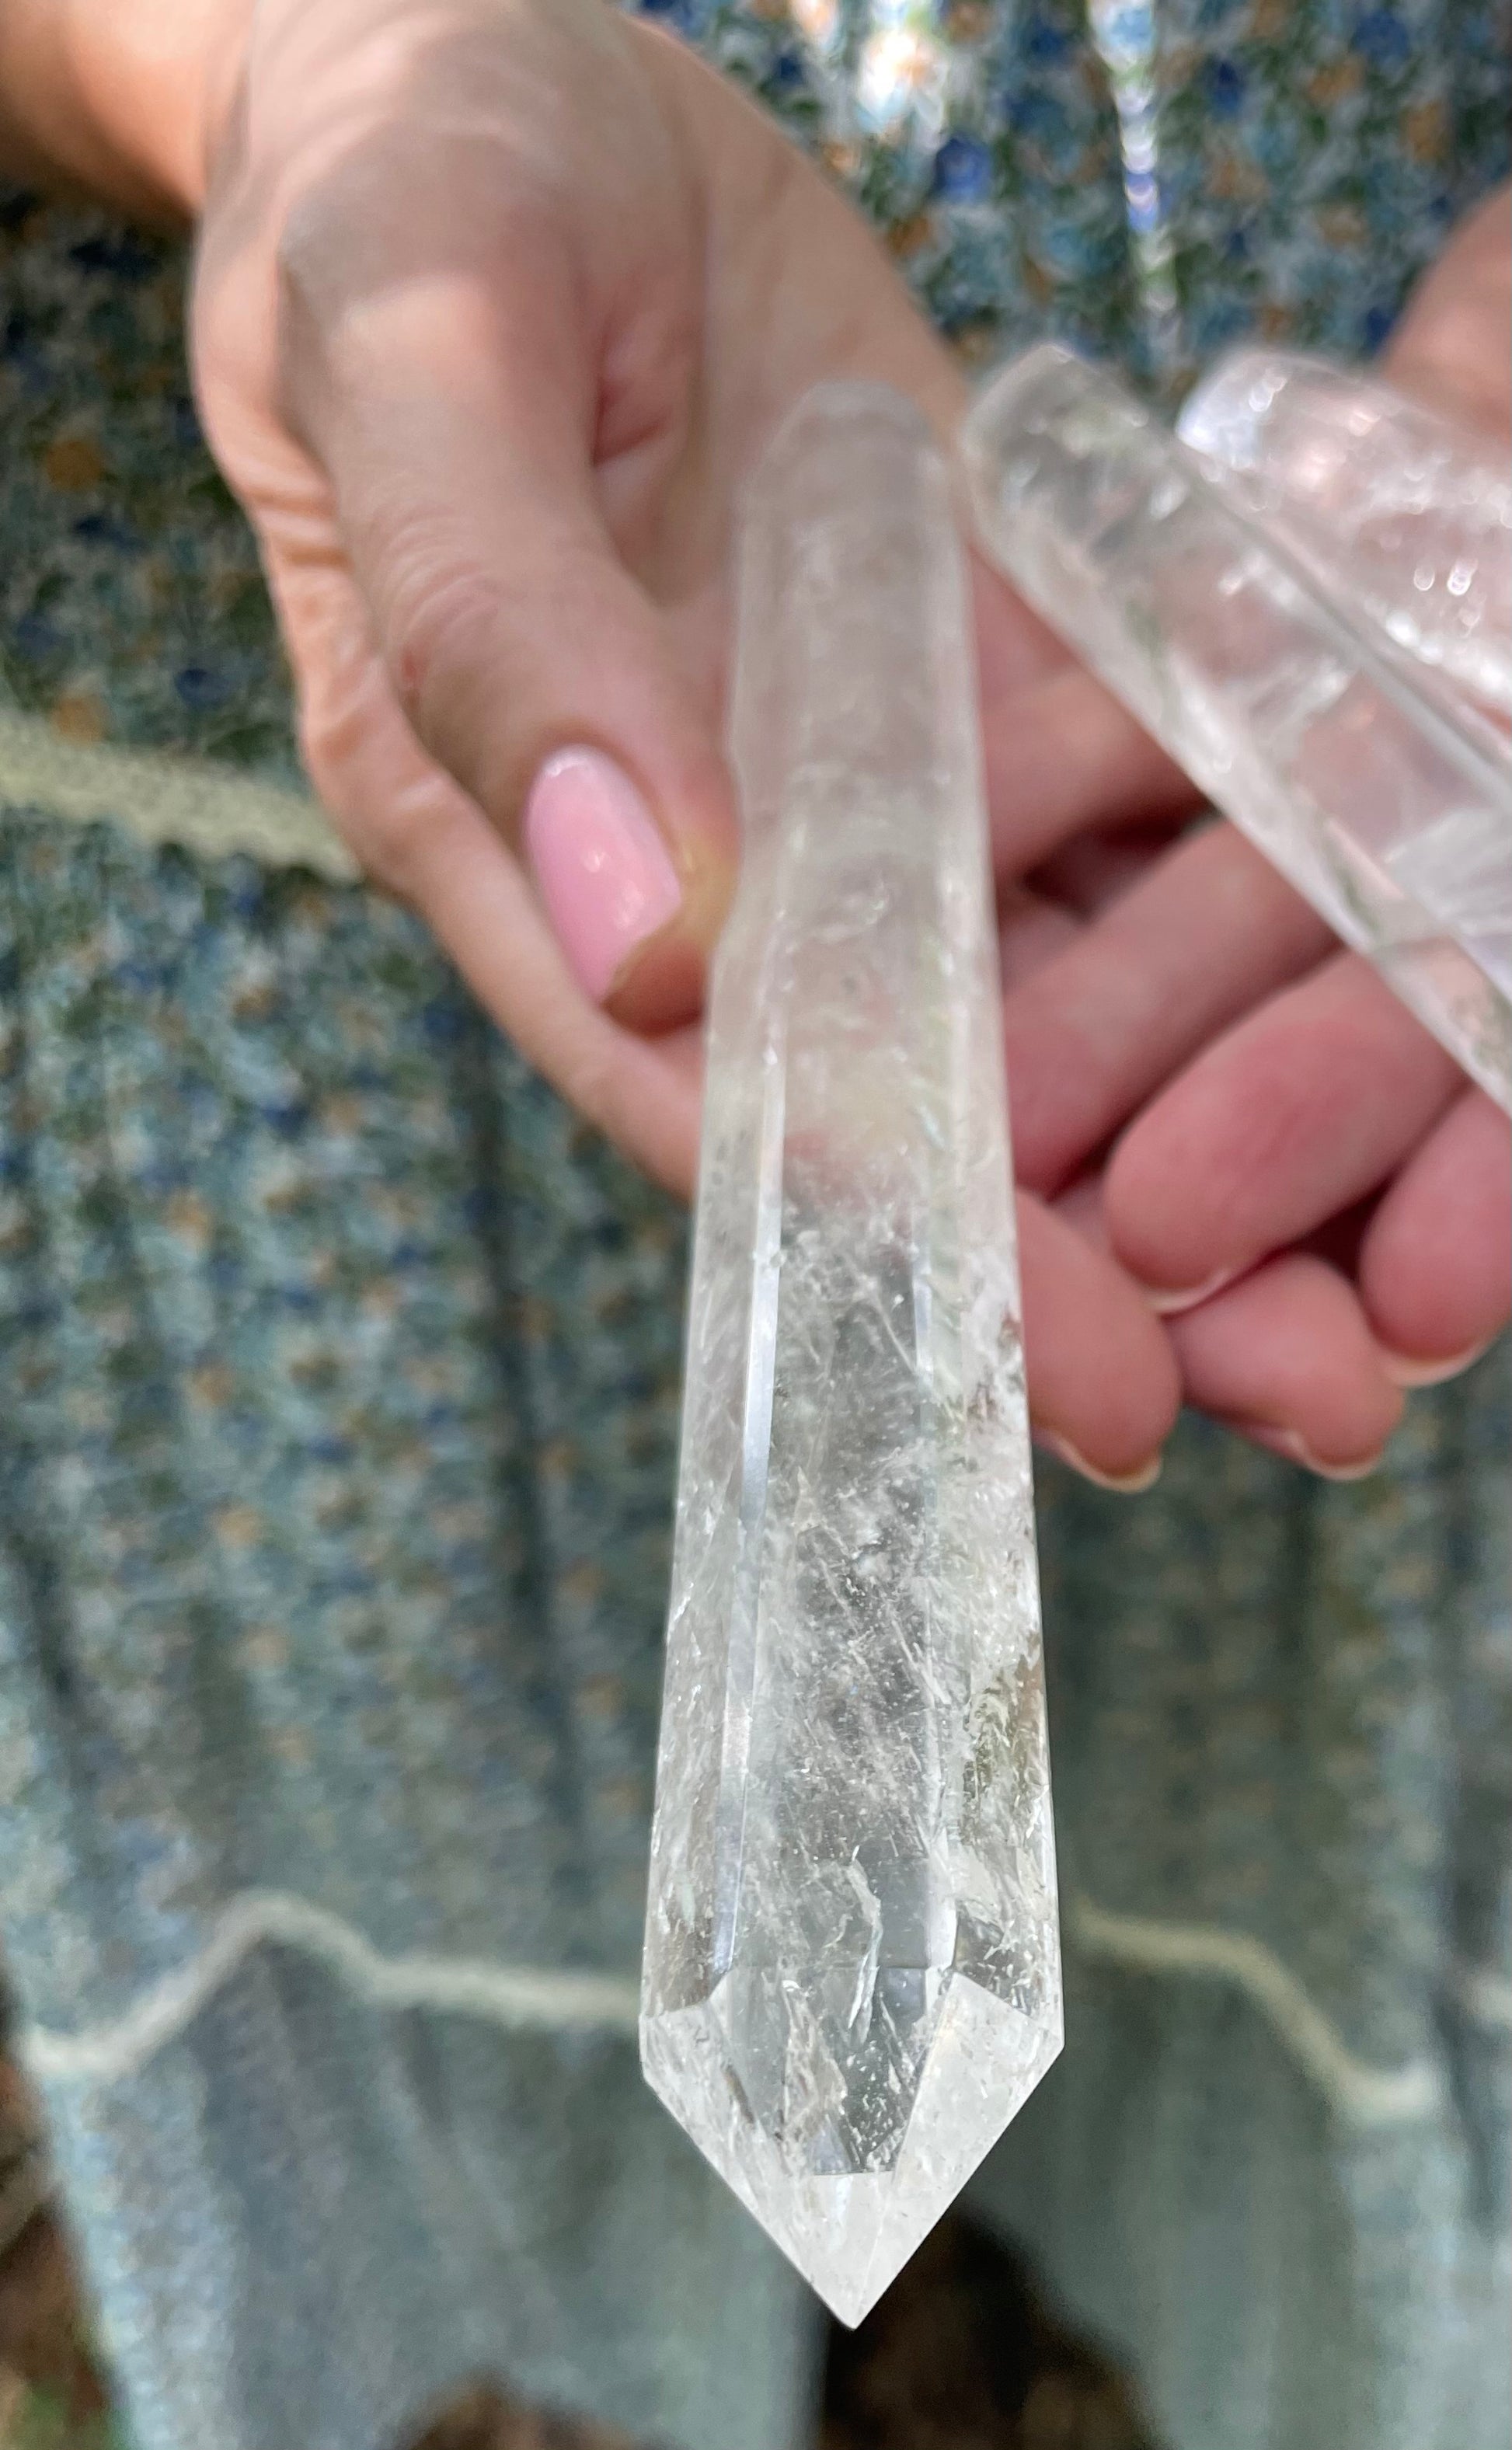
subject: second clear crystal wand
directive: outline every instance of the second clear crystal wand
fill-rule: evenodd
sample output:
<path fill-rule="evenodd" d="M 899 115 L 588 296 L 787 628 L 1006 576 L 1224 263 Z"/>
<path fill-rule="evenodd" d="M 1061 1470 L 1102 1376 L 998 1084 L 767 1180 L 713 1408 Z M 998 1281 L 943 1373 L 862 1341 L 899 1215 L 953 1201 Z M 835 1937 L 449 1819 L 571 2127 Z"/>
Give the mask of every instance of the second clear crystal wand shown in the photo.
<path fill-rule="evenodd" d="M 642 2006 L 642 2057 L 649 2082 L 725 2178 L 842 2319 L 857 2323 L 931 2227 L 1056 2056 L 1061 2036 L 1060 1975 L 1031 1491 L 993 918 L 963 569 L 942 464 L 915 411 L 886 391 L 843 384 L 810 394 L 774 442 L 746 506 L 732 740 L 746 827 L 742 879 L 712 982 L 674 1565 Z"/>

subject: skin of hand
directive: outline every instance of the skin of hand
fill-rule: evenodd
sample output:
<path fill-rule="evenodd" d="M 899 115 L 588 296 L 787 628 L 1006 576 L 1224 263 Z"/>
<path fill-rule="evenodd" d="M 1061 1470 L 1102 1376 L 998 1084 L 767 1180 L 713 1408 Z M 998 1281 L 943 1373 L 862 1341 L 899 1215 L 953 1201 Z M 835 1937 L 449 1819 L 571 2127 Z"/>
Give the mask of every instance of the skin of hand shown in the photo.
<path fill-rule="evenodd" d="M 720 741 L 731 508 L 740 483 L 786 407 L 824 374 L 869 374 L 909 392 L 946 435 L 961 411 L 963 384 L 863 224 L 757 110 L 678 46 L 593 0 L 270 0 L 196 24 L 193 68 L 172 49 L 170 0 L 68 0 L 66 44 L 50 0 L 12 0 L 29 18 L 9 20 L 10 112 L 33 150 L 123 199 L 199 219 L 192 321 L 197 387 L 210 442 L 255 523 L 300 689 L 302 748 L 320 793 L 370 873 L 422 912 L 484 1002 L 559 1089 L 658 1176 L 686 1191 L 696 1161 L 702 974 L 733 883 L 737 828 Z M 1074 1227 L 1030 1197 L 1019 1222 L 1037 1424 L 1108 1478 L 1146 1478 L 1179 1402 L 1170 1340 L 1135 1286 Z M 1167 786 L 1168 770 L 1005 590 L 981 577 L 988 684 L 1040 771 L 1018 857 L 1047 852 L 1095 807 L 1112 816 Z M 133 7 L 145 11 L 124 67 L 107 64 Z M 140 61 L 173 54 L 159 104 Z M 1057 757 L 1056 732 L 1071 720 L 1076 757 Z"/>
<path fill-rule="evenodd" d="M 696 1147 L 698 995 L 734 869 L 735 825 L 719 741 L 731 502 L 783 409 L 824 374 L 870 374 L 909 391 L 944 434 L 960 411 L 961 381 L 862 224 L 761 115 L 672 42 L 581 0 L 12 0 L 0 62 L 33 148 L 126 201 L 201 214 L 194 322 L 199 390 L 212 444 L 256 523 L 299 682 L 304 749 L 320 794 L 372 874 L 421 910 L 488 1006 L 557 1086 L 653 1172 L 686 1189 Z M 984 729 L 1004 925 L 1032 1401 L 1039 1432 L 1096 1474 L 1137 1485 L 1174 1412 L 1178 1346 L 1189 1397 L 1327 1467 L 1350 1470 L 1379 1447 L 1400 1401 L 1350 1277 L 1308 1247 L 1361 1193 L 1322 1211 L 1307 1173 L 1239 1282 L 1161 1329 L 1108 1243 L 1156 1287 L 1174 1283 L 1165 1234 L 1210 1160 L 1199 1131 L 1174 1142 L 1179 1167 L 1141 1207 L 1136 1159 L 1221 1057 L 1241 1118 L 1274 1056 L 1242 1041 L 1319 972 L 1327 934 L 1225 827 L 1160 851 L 1191 790 L 998 582 L 978 575 Z M 1416 1095 L 1428 1118 L 1395 1168 L 1404 1196 L 1425 1166 L 1397 1277 L 1430 1277 L 1444 1203 L 1432 1049 Z M 1360 1090 L 1372 1114 L 1396 1097 L 1368 1068 L 1393 1051 L 1367 1043 Z M 1278 1144 L 1278 1196 L 1296 1168 Z"/>
<path fill-rule="evenodd" d="M 1505 1325 L 1512 1303 L 1512 1182 L 1506 1118 L 1461 1074 L 1364 962 L 1326 939 L 1307 952 L 1298 905 L 1225 826 L 1185 841 L 1101 912 L 1056 965 L 1045 962 L 1006 1009 L 1012 1077 L 1039 1082 L 1074 1067 L 1087 1110 L 1077 1121 L 1018 1102 L 1016 1140 L 1022 1177 L 1053 1198 L 1111 1123 L 1117 1133 L 1095 1202 L 1107 1242 L 1166 1308 L 1189 1399 L 1299 1460 L 1348 1472 L 1389 1434 L 1405 1388 L 1439 1382 L 1468 1365 Z M 1383 368 L 1404 389 L 1505 441 L 1512 419 L 1512 190 L 1502 188 L 1468 216 L 1409 302 Z M 1235 959 L 1234 912 L 1249 973 L 1245 1011 L 1214 1033 L 1203 1016 L 1203 1049 L 1163 1087 L 1154 1087 L 1140 1006 L 1156 992 L 1166 1032 L 1212 974 L 1204 962 L 1188 975 L 1182 943 L 1198 927 Z M 1132 1024 L 1119 1035 L 1114 982 L 1132 981 Z M 1250 1356 L 1265 1342 L 1273 1367 L 1264 1404 Z M 1086 1205 L 1085 1180 L 1069 1195 Z"/>

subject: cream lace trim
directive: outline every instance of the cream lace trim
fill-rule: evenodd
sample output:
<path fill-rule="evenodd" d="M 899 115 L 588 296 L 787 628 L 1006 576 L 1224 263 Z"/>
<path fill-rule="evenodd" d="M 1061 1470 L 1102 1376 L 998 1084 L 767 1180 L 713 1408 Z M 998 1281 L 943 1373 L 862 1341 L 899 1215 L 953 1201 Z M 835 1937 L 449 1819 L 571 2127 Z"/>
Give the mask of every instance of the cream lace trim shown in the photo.
<path fill-rule="evenodd" d="M 203 856 L 219 857 L 240 851 L 273 868 L 303 867 L 335 882 L 349 883 L 359 877 L 359 865 L 313 798 L 258 782 L 213 761 L 117 747 L 89 747 L 61 739 L 42 718 L 0 710 L 0 800 L 37 807 L 51 816 L 81 823 L 103 821 L 122 825 L 149 846 L 173 845 Z"/>
<path fill-rule="evenodd" d="M 1350 2052 L 1337 2030 L 1276 1954 L 1249 1935 L 1212 1926 L 1192 1926 L 1113 1913 L 1080 1897 L 1068 1908 L 1068 1925 L 1084 1953 L 1150 1973 L 1169 1972 L 1223 1978 L 1247 1993 L 1331 2106 L 1356 2126 L 1372 2127 L 1408 2122 L 1432 2113 L 1442 2100 L 1440 2071 L 1430 2062 L 1410 2062 L 1393 2070 L 1375 2067 Z"/>
<path fill-rule="evenodd" d="M 417 1954 L 384 1956 L 360 1932 L 336 1915 L 293 1893 L 248 1890 L 229 1900 L 201 1953 L 150 1985 L 120 2018 L 68 2035 L 34 2026 L 20 2038 L 28 2071 L 42 2082 L 97 2085 L 117 2082 L 135 2073 L 181 2032 L 255 1948 L 266 1942 L 300 1948 L 331 1965 L 359 1994 L 386 2009 L 425 2008 L 469 2013 L 514 2030 L 614 2030 L 633 2034 L 637 2017 L 637 1985 L 630 1976 L 503 1965 L 488 1960 Z"/>
<path fill-rule="evenodd" d="M 255 1890 L 231 1898 L 201 1953 L 153 1984 L 118 2018 L 71 2033 L 33 2026 L 20 2037 L 20 2054 L 39 2082 L 99 2087 L 130 2078 L 186 2028 L 200 2009 L 259 1945 L 267 1942 L 296 1947 L 322 1959 L 376 2007 L 467 2012 L 510 2030 L 635 2032 L 638 1992 L 632 1976 L 417 1954 L 385 1956 L 350 1923 L 295 1894 Z M 1275 1954 L 1248 1935 L 1115 1914 L 1076 1896 L 1067 1905 L 1068 1935 L 1083 1954 L 1146 1971 L 1227 1980 L 1250 1996 L 1319 2091 L 1349 2125 L 1372 2129 L 1416 2123 L 1441 2109 L 1444 2091 L 1438 2068 L 1426 2059 L 1385 2069 L 1360 2059 Z M 1461 1987 L 1469 2012 L 1497 2027 L 1508 2022 L 1506 1986 L 1490 1973 Z"/>

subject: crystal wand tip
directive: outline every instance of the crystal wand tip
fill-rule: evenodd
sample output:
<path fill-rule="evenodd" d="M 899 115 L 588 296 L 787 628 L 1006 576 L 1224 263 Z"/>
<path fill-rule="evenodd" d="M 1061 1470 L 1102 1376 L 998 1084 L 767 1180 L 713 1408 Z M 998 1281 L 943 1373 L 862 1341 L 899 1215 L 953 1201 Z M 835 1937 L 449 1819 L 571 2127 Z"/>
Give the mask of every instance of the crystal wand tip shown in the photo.
<path fill-rule="evenodd" d="M 715 2167 L 843 2321 L 858 2322 L 921 2242 L 1051 2063 L 1061 2043 L 1059 1956 L 1032 1506 L 993 913 L 964 574 L 943 464 L 918 413 L 884 390 L 832 384 L 807 396 L 780 433 L 751 488 L 742 537 L 732 745 L 746 829 L 741 883 L 710 985 L 705 1123 L 689 1300 L 681 1466 L 640 2030 L 647 2078 Z"/>

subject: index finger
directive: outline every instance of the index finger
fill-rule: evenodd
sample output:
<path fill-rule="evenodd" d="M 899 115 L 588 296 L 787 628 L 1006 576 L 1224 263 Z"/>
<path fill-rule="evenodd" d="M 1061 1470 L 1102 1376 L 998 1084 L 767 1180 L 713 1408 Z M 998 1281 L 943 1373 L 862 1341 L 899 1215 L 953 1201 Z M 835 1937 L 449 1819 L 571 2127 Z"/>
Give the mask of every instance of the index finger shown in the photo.
<path fill-rule="evenodd" d="M 1181 770 L 998 574 L 974 553 L 970 563 L 977 644 L 983 757 L 995 863 L 1000 880 L 1021 877 L 1084 828 L 1178 817 L 1200 807 L 1200 795 Z"/>

